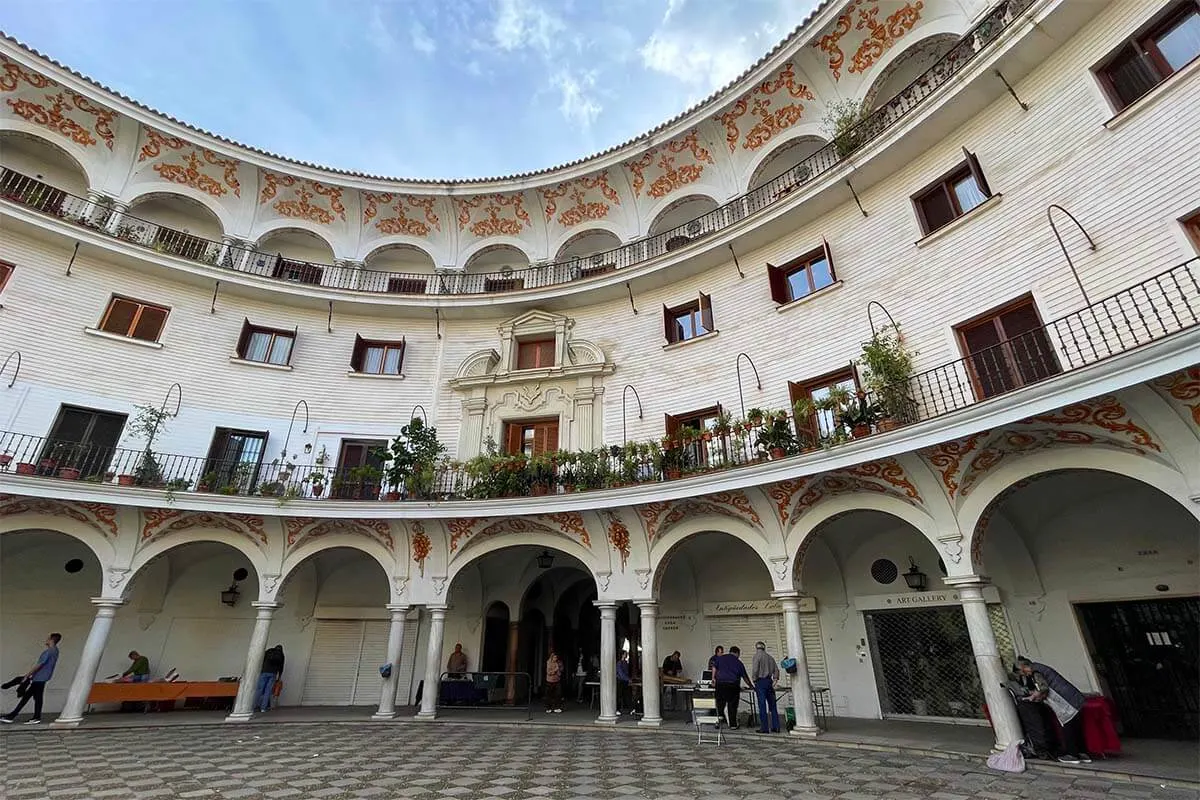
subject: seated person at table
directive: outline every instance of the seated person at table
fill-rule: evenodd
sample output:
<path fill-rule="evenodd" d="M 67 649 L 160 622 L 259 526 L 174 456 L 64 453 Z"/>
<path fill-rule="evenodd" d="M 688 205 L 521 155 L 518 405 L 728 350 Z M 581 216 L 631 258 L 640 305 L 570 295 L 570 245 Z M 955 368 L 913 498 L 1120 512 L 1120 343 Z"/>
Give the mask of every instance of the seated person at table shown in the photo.
<path fill-rule="evenodd" d="M 448 660 L 447 667 L 447 671 L 450 677 L 455 678 L 463 677 L 468 670 L 468 661 L 467 656 L 463 651 L 461 643 L 458 643 Z"/>
<path fill-rule="evenodd" d="M 683 672 L 683 668 L 679 651 L 675 651 L 665 659 L 662 665 L 662 672 L 664 676 L 678 677 Z"/>
<path fill-rule="evenodd" d="M 145 682 L 149 680 L 150 667 L 149 666 L 148 658 L 134 650 L 127 653 L 132 662 L 131 666 L 120 675 L 120 682 Z"/>

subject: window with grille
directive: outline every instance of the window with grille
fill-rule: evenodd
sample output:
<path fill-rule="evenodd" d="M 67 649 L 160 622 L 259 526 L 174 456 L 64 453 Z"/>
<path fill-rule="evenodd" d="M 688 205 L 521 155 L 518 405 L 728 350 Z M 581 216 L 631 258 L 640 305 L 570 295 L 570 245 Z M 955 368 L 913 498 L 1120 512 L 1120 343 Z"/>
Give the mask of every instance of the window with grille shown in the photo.
<path fill-rule="evenodd" d="M 203 474 L 198 482 L 207 487 L 209 491 L 224 493 L 248 493 L 256 486 L 268 436 L 268 432 L 242 430 L 219 427 L 214 430 Z"/>
<path fill-rule="evenodd" d="M 1060 373 L 1061 369 L 1032 298 L 1026 296 L 1003 307 L 988 312 L 972 321 L 957 327 L 960 343 L 967 356 L 967 364 L 976 393 L 980 399 L 989 398 Z"/>
<path fill-rule="evenodd" d="M 46 439 L 45 448 L 39 460 L 39 473 L 53 476 L 61 468 L 79 469 L 81 477 L 88 478 L 105 474 L 113 460 L 118 442 L 127 420 L 127 415 L 88 408 L 62 405 Z"/>
<path fill-rule="evenodd" d="M 768 277 L 772 298 L 776 303 L 785 304 L 801 298 L 833 284 L 836 279 L 827 241 L 822 247 L 812 251 L 779 267 L 767 264 Z"/>
<path fill-rule="evenodd" d="M 534 456 L 559 450 L 559 418 L 548 418 L 546 419 L 515 421 L 505 423 L 504 435 L 505 451 L 510 454 L 522 454 L 526 456 Z"/>
<path fill-rule="evenodd" d="M 273 277 L 284 280 L 299 283 L 314 285 L 319 285 L 322 281 L 323 269 L 311 263 L 286 259 L 279 255 L 273 271 Z"/>
<path fill-rule="evenodd" d="M 986 201 L 992 194 L 976 156 L 963 148 L 965 161 L 914 195 L 912 199 L 923 233 L 929 234 L 943 227 Z"/>
<path fill-rule="evenodd" d="M 850 367 L 801 382 L 789 382 L 789 392 L 793 407 L 798 401 L 809 400 L 815 405 L 828 397 L 832 388 L 841 388 L 854 395 L 859 389 L 856 373 Z M 796 418 L 797 429 L 802 439 L 811 439 L 810 443 L 815 444 L 823 437 L 828 437 L 834 434 L 838 427 L 838 416 L 836 410 L 816 408 L 807 419 Z"/>
<path fill-rule="evenodd" d="M 555 366 L 555 357 L 556 341 L 554 337 L 517 341 L 517 362 L 516 369 L 520 370 L 551 367 Z"/>
<path fill-rule="evenodd" d="M 664 306 L 664 333 L 668 344 L 686 341 L 705 335 L 714 331 L 711 297 L 701 292 L 696 301 L 673 307 Z"/>
<path fill-rule="evenodd" d="M 244 322 L 237 349 L 237 356 L 243 360 L 282 366 L 286 366 L 290 364 L 296 332 L 252 325 L 247 318 Z"/>
<path fill-rule="evenodd" d="M 1159 84 L 1200 56 L 1200 0 L 1185 0 L 1170 5 L 1152 19 L 1148 25 L 1131 37 L 1094 70 L 1117 111 L 1123 110 Z"/>
<path fill-rule="evenodd" d="M 404 339 L 397 341 L 366 340 L 356 335 L 351 361 L 351 367 L 354 372 L 379 375 L 401 375 L 406 344 Z"/>
<path fill-rule="evenodd" d="M 117 335 L 157 343 L 169 312 L 167 308 L 129 298 L 112 296 L 99 325 L 100 330 Z"/>

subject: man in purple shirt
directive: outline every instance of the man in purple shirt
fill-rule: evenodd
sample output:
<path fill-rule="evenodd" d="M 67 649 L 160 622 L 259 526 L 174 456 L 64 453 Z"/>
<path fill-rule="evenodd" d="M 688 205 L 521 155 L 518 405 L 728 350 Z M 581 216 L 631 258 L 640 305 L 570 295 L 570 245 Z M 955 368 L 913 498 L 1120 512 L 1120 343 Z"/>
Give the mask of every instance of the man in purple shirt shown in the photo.
<path fill-rule="evenodd" d="M 732 646 L 727 654 L 714 657 L 716 690 L 715 691 L 718 717 L 724 717 L 728 708 L 727 718 L 730 729 L 738 729 L 737 715 L 740 698 L 740 682 L 743 681 L 748 688 L 754 689 L 743 663 L 740 659 L 740 649 L 736 646 Z"/>
<path fill-rule="evenodd" d="M 58 645 L 62 638 L 59 633 L 50 633 L 45 642 L 45 648 L 34 665 L 24 676 L 30 680 L 29 687 L 14 710 L 7 715 L 0 717 L 0 722 L 11 724 L 30 699 L 34 701 L 33 717 L 24 724 L 40 724 L 45 685 L 52 677 L 59 656 Z"/>

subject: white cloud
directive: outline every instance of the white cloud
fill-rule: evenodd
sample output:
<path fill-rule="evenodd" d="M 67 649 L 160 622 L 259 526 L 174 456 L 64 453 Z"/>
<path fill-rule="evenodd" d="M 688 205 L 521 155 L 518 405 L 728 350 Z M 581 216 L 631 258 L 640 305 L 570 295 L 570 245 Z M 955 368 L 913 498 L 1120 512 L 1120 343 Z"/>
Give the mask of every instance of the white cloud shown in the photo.
<path fill-rule="evenodd" d="M 666 24 L 671 18 L 684 4 L 687 0 L 667 0 L 667 7 L 662 20 L 662 24 Z"/>
<path fill-rule="evenodd" d="M 431 38 L 426 29 L 419 21 L 414 19 L 410 28 L 410 36 L 412 45 L 414 49 L 429 56 L 437 51 L 437 47 L 436 42 Z"/>
<path fill-rule="evenodd" d="M 395 52 L 397 48 L 397 42 L 388 27 L 383 14 L 383 8 L 379 5 L 372 5 L 366 35 L 371 44 L 381 53 L 389 55 Z"/>
<path fill-rule="evenodd" d="M 586 73 L 577 78 L 563 71 L 556 74 L 550 83 L 560 92 L 560 102 L 559 109 L 563 117 L 583 130 L 588 130 L 602 111 L 602 107 L 592 95 L 596 82 L 595 73 Z"/>
<path fill-rule="evenodd" d="M 543 8 L 532 0 L 498 0 L 497 14 L 492 29 L 492 34 L 495 44 L 503 50 L 512 51 L 528 48 L 538 50 L 544 54 L 550 52 L 555 46 L 555 38 L 566 29 L 561 18 Z"/>
<path fill-rule="evenodd" d="M 716 89 L 738 76 L 756 58 L 745 37 L 725 38 L 719 43 L 703 41 L 693 34 L 682 31 L 660 31 L 655 32 L 639 51 L 643 66 L 648 69 L 668 75 L 686 84 L 699 87 L 707 91 Z"/>

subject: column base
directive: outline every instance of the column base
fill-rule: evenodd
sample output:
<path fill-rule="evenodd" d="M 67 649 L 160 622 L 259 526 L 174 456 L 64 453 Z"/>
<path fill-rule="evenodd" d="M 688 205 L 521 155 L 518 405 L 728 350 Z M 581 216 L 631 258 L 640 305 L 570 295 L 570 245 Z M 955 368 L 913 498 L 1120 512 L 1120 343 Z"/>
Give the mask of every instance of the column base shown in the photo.
<path fill-rule="evenodd" d="M 792 736 L 807 738 L 817 738 L 822 732 L 819 727 L 808 727 L 796 726 L 788 733 Z"/>
<path fill-rule="evenodd" d="M 431 722 L 437 720 L 437 715 L 436 711 L 432 711 L 428 712 L 423 710 L 418 712 L 414 719 L 420 721 Z"/>
<path fill-rule="evenodd" d="M 660 727 L 663 721 L 661 717 L 644 717 L 636 723 L 641 727 L 651 727 L 653 728 Z"/>
<path fill-rule="evenodd" d="M 49 727 L 57 729 L 72 729 L 78 727 L 83 721 L 83 717 L 69 718 L 59 717 L 50 723 Z"/>
<path fill-rule="evenodd" d="M 246 723 L 251 721 L 254 715 L 253 711 L 244 713 L 230 713 L 224 720 L 225 723 Z"/>
<path fill-rule="evenodd" d="M 370 719 L 374 721 L 382 721 L 395 719 L 397 716 L 396 711 L 390 712 L 378 712 L 372 715 Z"/>
<path fill-rule="evenodd" d="M 610 725 L 614 726 L 618 723 L 619 716 L 604 716 L 602 715 L 595 720 L 593 724 L 602 725 Z"/>

